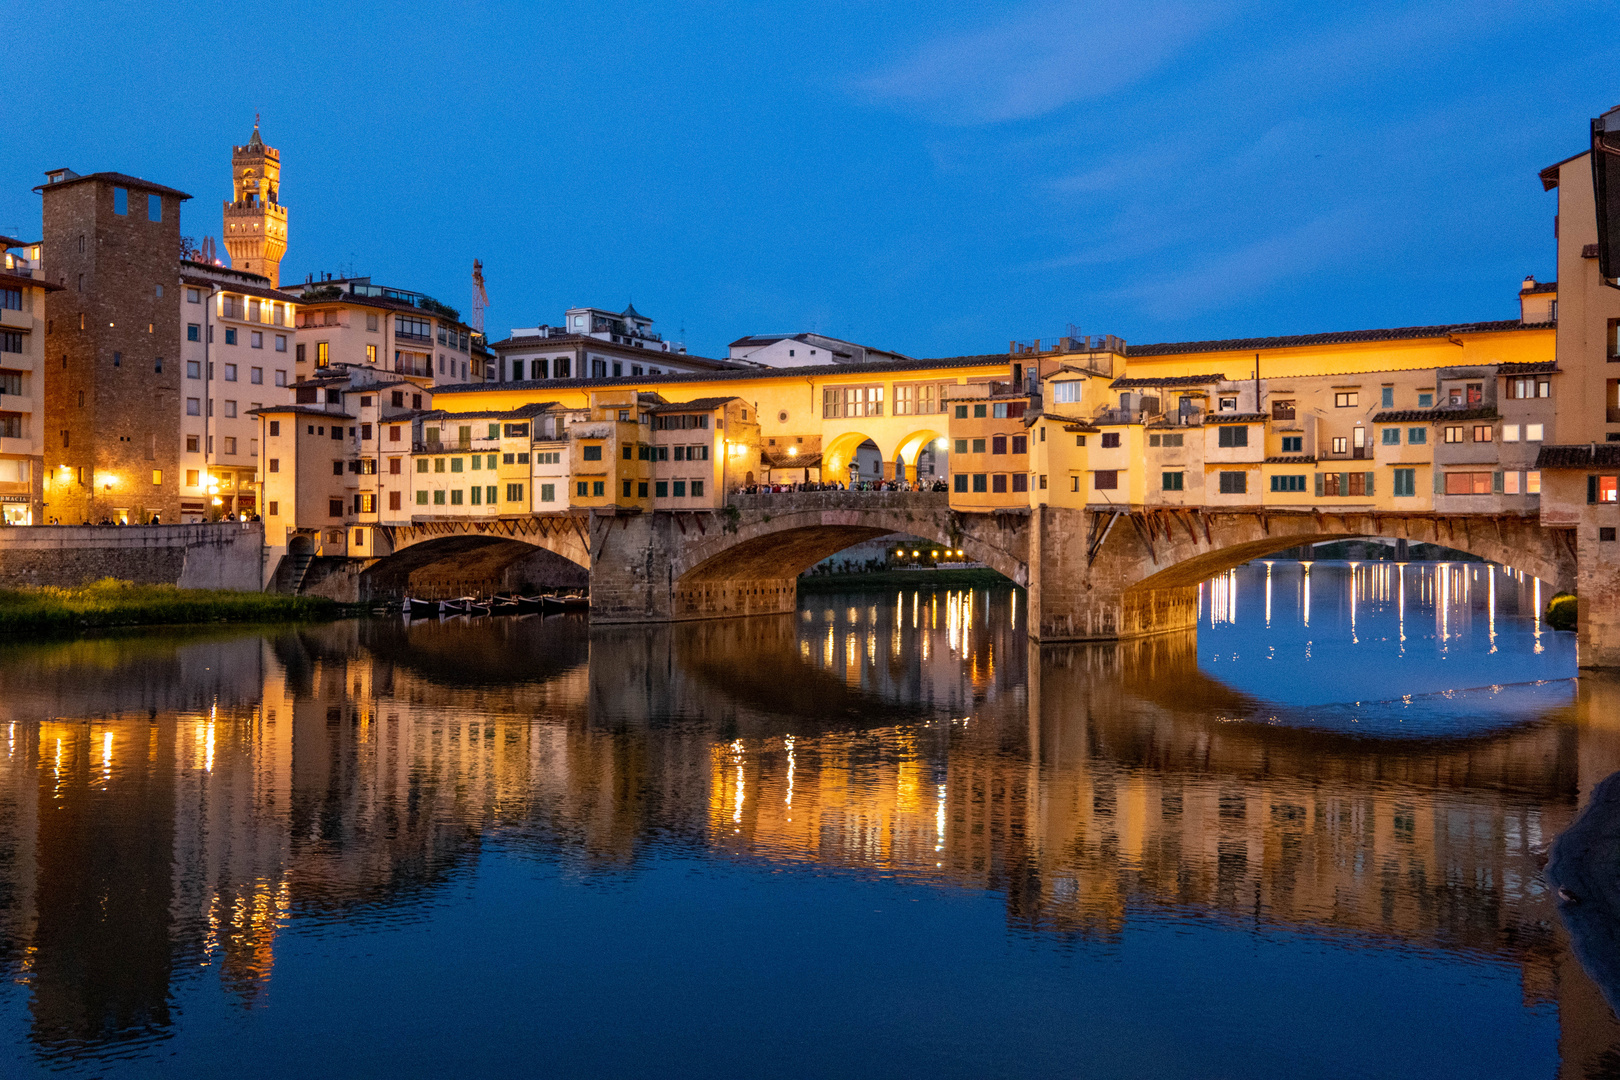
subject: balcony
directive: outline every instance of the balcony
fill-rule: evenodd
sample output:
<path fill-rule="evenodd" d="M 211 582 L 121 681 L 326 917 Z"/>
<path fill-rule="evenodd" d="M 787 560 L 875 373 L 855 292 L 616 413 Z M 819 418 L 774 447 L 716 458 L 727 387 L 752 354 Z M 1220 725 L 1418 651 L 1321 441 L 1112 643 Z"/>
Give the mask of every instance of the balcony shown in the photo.
<path fill-rule="evenodd" d="M 412 441 L 412 453 L 444 454 L 455 453 L 468 453 L 475 449 L 471 441 Z M 485 448 L 479 447 L 480 452 Z"/>

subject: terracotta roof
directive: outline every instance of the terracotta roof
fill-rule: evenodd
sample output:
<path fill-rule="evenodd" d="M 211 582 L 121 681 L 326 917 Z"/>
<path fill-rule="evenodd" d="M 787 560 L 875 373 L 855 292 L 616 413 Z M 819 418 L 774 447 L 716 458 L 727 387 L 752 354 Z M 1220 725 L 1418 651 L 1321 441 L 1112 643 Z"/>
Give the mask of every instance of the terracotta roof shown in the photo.
<path fill-rule="evenodd" d="M 1204 417 L 1204 423 L 1213 425 L 1262 422 L 1270 419 L 1270 414 L 1264 413 L 1235 413 L 1205 412 Z"/>
<path fill-rule="evenodd" d="M 1318 461 L 1314 455 L 1292 455 L 1290 456 L 1272 456 L 1264 458 L 1264 464 L 1278 464 L 1299 465 L 1314 464 Z"/>
<path fill-rule="evenodd" d="M 1521 288 L 1521 295 L 1527 295 L 1549 293 L 1555 293 L 1557 290 L 1557 281 L 1549 282 L 1538 282 L 1528 288 Z"/>
<path fill-rule="evenodd" d="M 334 420 L 355 420 L 354 416 L 344 413 L 326 411 L 307 404 L 285 404 L 287 405 L 269 406 L 247 410 L 247 415 L 263 415 L 292 413 L 306 415 L 323 417 Z"/>
<path fill-rule="evenodd" d="M 181 281 L 186 284 L 196 286 L 218 287 L 221 292 L 237 293 L 292 304 L 303 304 L 302 300 L 295 295 L 266 287 L 262 287 L 240 282 L 225 281 L 182 272 Z M 289 330 L 293 327 L 282 327 Z"/>
<path fill-rule="evenodd" d="M 1584 245 L 1581 252 L 1582 258 L 1590 258 L 1594 259 L 1599 257 L 1599 245 L 1594 243 Z"/>
<path fill-rule="evenodd" d="M 656 413 L 690 412 L 707 411 L 719 408 L 734 400 L 743 400 L 735 396 L 717 396 L 695 399 L 685 402 L 671 402 L 658 404 L 647 411 Z"/>
<path fill-rule="evenodd" d="M 1555 361 L 1543 361 L 1542 362 L 1504 363 L 1497 366 L 1497 374 L 1502 376 L 1550 373 L 1557 373 L 1559 370 Z"/>
<path fill-rule="evenodd" d="M 1596 443 L 1580 445 L 1545 445 L 1540 448 L 1536 464 L 1537 469 L 1580 468 L 1609 468 L 1620 467 L 1620 443 Z"/>
<path fill-rule="evenodd" d="M 1241 351 L 1248 352 L 1270 349 L 1316 345 L 1417 339 L 1443 337 L 1459 334 L 1554 328 L 1555 322 L 1523 323 L 1518 319 L 1484 322 L 1347 331 L 1288 336 L 1154 344 L 1128 346 L 1127 356 L 1133 358 L 1203 352 Z"/>
<path fill-rule="evenodd" d="M 1497 411 L 1492 405 L 1470 408 L 1443 408 L 1408 410 L 1399 410 L 1379 412 L 1371 418 L 1374 423 L 1430 422 L 1461 421 L 1499 418 Z"/>
<path fill-rule="evenodd" d="M 461 412 L 451 412 L 444 410 L 425 411 L 416 415 L 425 420 L 450 420 L 488 418 L 530 419 L 559 406 L 559 402 L 551 401 L 540 403 L 529 403 L 510 410 L 480 410 Z"/>
<path fill-rule="evenodd" d="M 694 383 L 759 379 L 786 379 L 799 380 L 827 375 L 836 375 L 855 380 L 873 373 L 890 373 L 934 369 L 990 366 L 1005 367 L 1007 359 L 1003 353 L 928 360 L 910 360 L 855 365 L 839 364 L 778 368 L 728 364 L 723 370 L 685 373 L 665 373 L 655 376 L 631 376 L 453 384 L 437 387 L 436 393 L 491 391 L 553 387 L 568 389 L 613 387 L 690 382 Z"/>
<path fill-rule="evenodd" d="M 1116 389 L 1195 386 L 1226 381 L 1224 374 L 1215 373 L 1202 375 L 1156 377 L 1121 377 L 1114 380 L 1109 386 Z"/>
<path fill-rule="evenodd" d="M 62 189 L 80 183 L 98 180 L 124 187 L 170 195 L 187 200 L 193 196 L 176 189 L 157 184 L 126 174 L 115 172 L 99 172 L 70 178 L 54 183 L 49 183 L 35 186 L 33 190 L 38 191 Z"/>
<path fill-rule="evenodd" d="M 64 286 L 51 283 L 43 278 L 36 278 L 0 271 L 0 284 L 9 287 L 18 287 L 37 288 L 47 292 L 64 290 Z"/>
<path fill-rule="evenodd" d="M 1538 175 L 1543 184 L 1544 190 L 1550 190 L 1558 185 L 1558 172 L 1560 167 L 1590 153 L 1590 148 L 1580 151 L 1539 171 Z"/>

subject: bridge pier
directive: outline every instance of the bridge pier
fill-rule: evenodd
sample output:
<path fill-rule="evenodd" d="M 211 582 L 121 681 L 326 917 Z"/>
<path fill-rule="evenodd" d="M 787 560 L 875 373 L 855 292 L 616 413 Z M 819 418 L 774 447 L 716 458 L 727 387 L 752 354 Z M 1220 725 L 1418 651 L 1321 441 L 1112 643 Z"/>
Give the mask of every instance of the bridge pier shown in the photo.
<path fill-rule="evenodd" d="M 1029 603 L 1031 636 L 1042 643 L 1130 639 L 1194 628 L 1198 617 L 1197 584 L 1150 587 L 1139 584 L 1144 576 L 1141 559 L 1125 553 L 1125 537 L 1115 538 L 1106 520 L 1100 523 L 1087 511 L 1043 506 L 1037 508 L 1031 522 Z"/>

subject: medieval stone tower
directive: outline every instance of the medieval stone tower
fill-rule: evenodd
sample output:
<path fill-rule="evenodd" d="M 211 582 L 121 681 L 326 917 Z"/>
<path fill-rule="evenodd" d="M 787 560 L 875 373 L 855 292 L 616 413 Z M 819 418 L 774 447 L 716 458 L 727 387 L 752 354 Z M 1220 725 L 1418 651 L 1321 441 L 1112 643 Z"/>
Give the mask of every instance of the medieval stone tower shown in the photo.
<path fill-rule="evenodd" d="M 280 174 L 279 152 L 262 142 L 257 117 L 252 134 L 246 146 L 233 146 L 232 161 L 234 200 L 224 203 L 224 242 L 234 268 L 269 277 L 271 287 L 279 287 L 279 264 L 287 249 L 287 211 L 279 200 Z"/>

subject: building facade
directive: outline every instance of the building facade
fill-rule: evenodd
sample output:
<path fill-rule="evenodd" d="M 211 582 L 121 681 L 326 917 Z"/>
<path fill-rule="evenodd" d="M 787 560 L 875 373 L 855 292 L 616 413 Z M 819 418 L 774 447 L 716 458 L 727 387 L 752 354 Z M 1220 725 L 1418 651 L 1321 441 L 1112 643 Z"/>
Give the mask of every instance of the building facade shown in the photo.
<path fill-rule="evenodd" d="M 43 523 L 42 488 L 43 477 L 46 293 L 61 289 L 44 278 L 41 243 L 28 244 L 7 239 L 3 243 L 4 261 L 0 270 L 0 525 L 29 525 Z"/>

